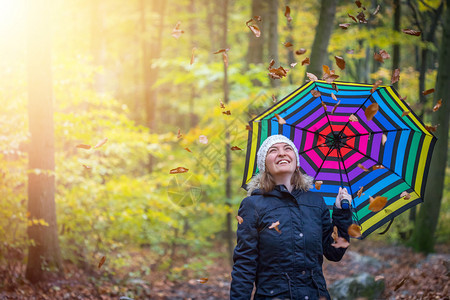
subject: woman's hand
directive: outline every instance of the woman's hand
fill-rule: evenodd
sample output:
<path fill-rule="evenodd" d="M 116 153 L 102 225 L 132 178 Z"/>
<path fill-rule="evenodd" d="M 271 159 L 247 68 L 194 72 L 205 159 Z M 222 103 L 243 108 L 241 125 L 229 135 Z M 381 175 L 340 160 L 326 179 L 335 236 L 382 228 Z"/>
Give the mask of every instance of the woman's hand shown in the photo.
<path fill-rule="evenodd" d="M 339 191 L 337 197 L 336 196 L 335 206 L 340 209 L 342 208 L 341 205 L 341 201 L 344 199 L 348 200 L 350 207 L 351 205 L 352 199 L 351 195 L 349 195 L 347 190 L 348 189 L 339 187 Z"/>

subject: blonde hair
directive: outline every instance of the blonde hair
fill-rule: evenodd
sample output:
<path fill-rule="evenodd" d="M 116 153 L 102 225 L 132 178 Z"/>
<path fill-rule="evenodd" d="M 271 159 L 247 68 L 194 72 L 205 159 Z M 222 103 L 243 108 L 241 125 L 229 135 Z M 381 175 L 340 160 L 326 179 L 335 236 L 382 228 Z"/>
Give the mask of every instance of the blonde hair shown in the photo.
<path fill-rule="evenodd" d="M 304 176 L 299 169 L 300 168 L 296 168 L 291 178 L 291 183 L 294 189 L 298 189 L 301 190 L 306 191 L 310 182 L 305 182 L 305 178 Z M 273 190 L 275 188 L 276 184 L 274 179 L 272 175 L 266 170 L 265 172 L 262 172 L 260 182 L 260 188 L 265 192 L 269 192 Z"/>

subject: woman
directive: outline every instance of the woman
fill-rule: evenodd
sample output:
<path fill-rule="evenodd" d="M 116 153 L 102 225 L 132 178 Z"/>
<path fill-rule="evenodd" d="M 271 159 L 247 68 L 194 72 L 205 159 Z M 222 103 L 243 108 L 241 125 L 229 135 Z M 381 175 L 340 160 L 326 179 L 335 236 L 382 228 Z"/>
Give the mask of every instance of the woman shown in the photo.
<path fill-rule="evenodd" d="M 338 235 L 349 241 L 347 229 L 352 224 L 351 209 L 341 209 L 341 199 L 352 200 L 345 189 L 340 189 L 333 209 L 332 218 L 322 197 L 317 193 L 308 191 L 312 186 L 313 178 L 300 172 L 298 151 L 292 141 L 281 135 L 272 135 L 264 141 L 257 153 L 257 164 L 259 172 L 249 184 L 248 196 L 242 201 L 238 214 L 243 219 L 238 224 L 236 245 L 233 258 L 234 262 L 230 294 L 230 299 L 250 299 L 254 282 L 256 286 L 255 299 L 330 299 L 322 270 L 323 256 L 332 261 L 339 261 L 347 249 L 333 247 L 332 235 L 334 226 L 338 228 Z"/>

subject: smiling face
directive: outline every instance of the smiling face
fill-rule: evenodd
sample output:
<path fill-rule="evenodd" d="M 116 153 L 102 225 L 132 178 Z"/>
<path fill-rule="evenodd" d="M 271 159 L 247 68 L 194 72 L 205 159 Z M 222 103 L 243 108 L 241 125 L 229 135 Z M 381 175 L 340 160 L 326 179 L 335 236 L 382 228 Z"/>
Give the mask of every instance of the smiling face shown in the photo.
<path fill-rule="evenodd" d="M 297 167 L 296 155 L 293 148 L 289 145 L 285 143 L 276 143 L 270 147 L 267 153 L 266 158 L 266 169 L 272 176 L 276 177 L 281 176 L 292 175 Z"/>

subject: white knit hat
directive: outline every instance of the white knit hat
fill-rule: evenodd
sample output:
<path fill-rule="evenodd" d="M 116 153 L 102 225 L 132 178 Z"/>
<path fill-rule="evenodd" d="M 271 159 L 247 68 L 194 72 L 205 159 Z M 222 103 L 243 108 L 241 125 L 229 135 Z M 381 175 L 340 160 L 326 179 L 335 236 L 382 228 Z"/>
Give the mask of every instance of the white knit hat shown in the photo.
<path fill-rule="evenodd" d="M 257 165 L 260 173 L 263 173 L 265 170 L 265 162 L 267 154 L 268 151 L 271 146 L 277 143 L 285 143 L 291 146 L 293 149 L 296 155 L 297 163 L 297 167 L 299 167 L 300 166 L 298 150 L 292 141 L 286 137 L 282 135 L 272 135 L 267 138 L 262 144 L 259 149 L 257 153 Z"/>

